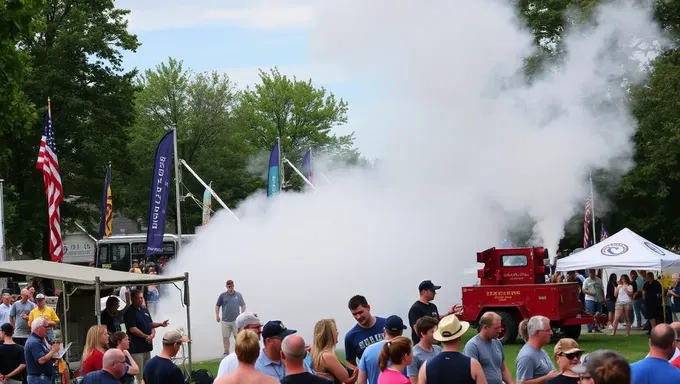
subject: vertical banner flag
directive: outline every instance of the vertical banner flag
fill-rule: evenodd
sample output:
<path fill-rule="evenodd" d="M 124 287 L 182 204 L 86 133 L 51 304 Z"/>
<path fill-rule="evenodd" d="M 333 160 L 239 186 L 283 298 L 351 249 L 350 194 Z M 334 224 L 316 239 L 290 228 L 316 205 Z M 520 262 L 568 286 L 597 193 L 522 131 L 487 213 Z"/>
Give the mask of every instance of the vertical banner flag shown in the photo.
<path fill-rule="evenodd" d="M 206 188 L 204 192 L 203 199 L 202 225 L 207 225 L 210 220 L 211 204 L 212 196 L 209 190 Z M 211 188 L 211 183 L 209 185 Z"/>
<path fill-rule="evenodd" d="M 43 175 L 45 193 L 47 198 L 50 242 L 49 245 L 51 260 L 57 262 L 61 262 L 63 258 L 63 248 L 60 227 L 60 211 L 59 206 L 63 199 L 63 186 L 61 181 L 59 165 L 56 150 L 55 139 L 52 124 L 50 99 L 48 99 L 48 110 L 47 119 L 41 141 L 36 167 Z"/>
<path fill-rule="evenodd" d="M 584 229 L 583 248 L 587 248 L 590 244 L 589 227 L 591 215 L 591 211 L 592 203 L 590 198 L 589 197 L 586 201 L 585 205 L 584 224 Z M 596 235 L 597 234 L 593 234 L 593 239 Z"/>
<path fill-rule="evenodd" d="M 269 161 L 268 182 L 267 192 L 267 196 L 271 196 L 280 193 L 280 173 L 279 169 L 280 163 L 280 139 L 277 138 L 277 140 L 272 150 Z"/>
<path fill-rule="evenodd" d="M 112 204 L 111 181 L 111 165 L 109 165 L 106 175 L 105 180 L 103 195 L 101 205 L 101 217 L 99 231 L 99 239 L 107 237 L 108 239 L 112 234 Z"/>
<path fill-rule="evenodd" d="M 147 248 L 145 257 L 155 254 L 161 254 L 165 228 L 165 224 L 170 185 L 170 178 L 172 167 L 173 145 L 175 131 L 171 130 L 162 139 L 158 145 L 156 152 L 154 163 L 154 170 L 151 189 L 149 214 L 147 236 Z"/>
<path fill-rule="evenodd" d="M 302 164 L 303 172 L 306 178 L 314 185 L 315 185 L 314 174 L 312 164 L 312 151 L 310 148 L 304 155 L 302 162 Z"/>
<path fill-rule="evenodd" d="M 607 237 L 608 239 L 608 234 L 605 228 L 603 223 L 601 223 L 601 236 L 600 241 L 604 241 Z"/>

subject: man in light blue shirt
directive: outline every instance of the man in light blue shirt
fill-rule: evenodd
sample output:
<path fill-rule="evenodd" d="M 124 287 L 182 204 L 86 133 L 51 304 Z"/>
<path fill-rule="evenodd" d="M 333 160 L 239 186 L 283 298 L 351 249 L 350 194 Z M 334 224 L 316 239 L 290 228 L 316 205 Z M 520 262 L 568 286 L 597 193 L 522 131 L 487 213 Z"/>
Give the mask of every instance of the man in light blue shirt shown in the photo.
<path fill-rule="evenodd" d="M 385 319 L 384 335 L 384 339 L 368 346 L 364 351 L 359 361 L 359 372 L 357 382 L 357 384 L 377 384 L 380 371 L 378 365 L 378 358 L 385 342 L 388 342 L 394 338 L 402 335 L 404 330 L 407 329 L 402 320 L 399 316 L 393 315 Z M 403 375 L 407 375 L 405 371 Z"/>
<path fill-rule="evenodd" d="M 280 381 L 286 376 L 286 370 L 281 360 L 281 348 L 282 340 L 287 336 L 298 332 L 292 329 L 288 329 L 280 320 L 274 320 L 266 323 L 262 329 L 262 338 L 264 343 L 264 347 L 255 363 L 255 369 L 262 373 L 266 374 Z M 310 373 L 314 373 L 306 363 L 304 368 Z"/>

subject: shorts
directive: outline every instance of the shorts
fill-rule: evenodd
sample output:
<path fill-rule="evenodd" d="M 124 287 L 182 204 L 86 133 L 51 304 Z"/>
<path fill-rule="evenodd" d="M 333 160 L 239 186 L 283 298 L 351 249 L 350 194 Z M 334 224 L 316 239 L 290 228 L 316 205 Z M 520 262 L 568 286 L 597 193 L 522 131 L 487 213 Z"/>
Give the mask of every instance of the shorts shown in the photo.
<path fill-rule="evenodd" d="M 221 323 L 221 327 L 222 337 L 226 339 L 230 338 L 233 334 L 234 338 L 238 332 L 235 321 L 231 322 L 222 321 Z"/>
<path fill-rule="evenodd" d="M 607 299 L 606 302 L 606 308 L 608 312 L 614 312 L 615 308 L 615 303 L 613 300 L 609 299 Z"/>
<path fill-rule="evenodd" d="M 632 308 L 632 303 L 630 302 L 626 302 L 628 303 L 617 303 L 615 304 L 615 308 L 618 309 L 631 310 Z"/>

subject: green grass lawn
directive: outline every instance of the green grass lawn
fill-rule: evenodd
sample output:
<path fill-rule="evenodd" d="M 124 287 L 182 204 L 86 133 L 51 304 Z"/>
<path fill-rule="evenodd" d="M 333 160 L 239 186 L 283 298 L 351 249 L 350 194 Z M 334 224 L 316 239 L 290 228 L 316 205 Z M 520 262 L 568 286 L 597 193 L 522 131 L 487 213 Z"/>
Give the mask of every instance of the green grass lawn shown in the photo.
<path fill-rule="evenodd" d="M 578 340 L 580 347 L 587 353 L 600 349 L 607 349 L 614 350 L 622 354 L 631 362 L 639 360 L 645 357 L 648 352 L 648 337 L 645 335 L 632 335 L 628 337 L 623 335 L 611 336 L 607 334 L 588 334 L 584 332 Z M 515 366 L 514 362 L 517 355 L 523 344 L 519 342 L 512 345 L 506 345 L 504 349 L 508 367 L 515 378 Z M 199 362 L 193 364 L 193 370 L 202 369 L 206 369 L 216 375 L 220 360 L 214 360 Z M 476 330 L 470 330 L 464 337 L 464 342 L 471 338 L 476 334 Z M 552 358 L 554 343 L 543 347 Z M 341 351 L 337 351 L 339 359 L 344 360 L 344 353 Z"/>

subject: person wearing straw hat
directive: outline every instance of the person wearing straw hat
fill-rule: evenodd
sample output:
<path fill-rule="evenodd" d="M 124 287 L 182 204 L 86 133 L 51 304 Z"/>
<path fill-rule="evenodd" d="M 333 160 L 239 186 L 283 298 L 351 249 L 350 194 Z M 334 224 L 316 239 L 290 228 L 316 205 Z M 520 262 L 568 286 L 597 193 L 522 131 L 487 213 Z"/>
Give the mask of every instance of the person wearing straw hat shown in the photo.
<path fill-rule="evenodd" d="M 453 313 L 441 319 L 437 329 L 434 334 L 434 339 L 442 343 L 442 352 L 430 360 L 423 363 L 419 372 L 418 379 L 419 384 L 428 384 L 450 383 L 453 377 L 457 384 L 488 384 L 481 365 L 477 360 L 466 356 L 459 352 L 461 344 L 461 339 L 471 325 L 467 322 L 461 321 Z"/>

